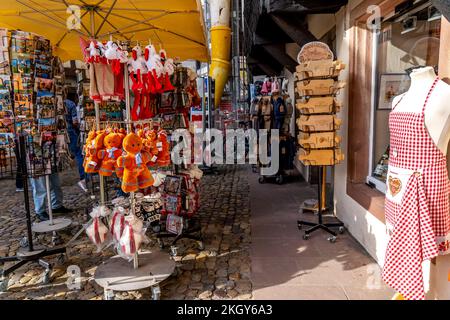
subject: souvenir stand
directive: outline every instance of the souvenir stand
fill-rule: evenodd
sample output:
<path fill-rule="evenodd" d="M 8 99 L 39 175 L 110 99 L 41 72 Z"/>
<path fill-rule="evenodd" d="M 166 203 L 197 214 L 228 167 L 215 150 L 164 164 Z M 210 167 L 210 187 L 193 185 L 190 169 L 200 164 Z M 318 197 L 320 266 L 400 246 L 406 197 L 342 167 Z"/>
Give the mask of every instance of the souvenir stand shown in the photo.
<path fill-rule="evenodd" d="M 6 29 L 0 29 L 0 179 L 5 178 L 10 178 L 14 177 L 16 166 L 15 152 L 18 152 L 17 147 L 14 141 L 14 120 L 12 112 L 11 93 L 11 71 L 9 61 L 9 38 Z"/>
<path fill-rule="evenodd" d="M 39 16 L 50 27 L 42 30 L 43 34 L 55 43 L 54 53 L 62 58 L 69 59 L 80 56 L 80 37 L 90 41 L 81 44 L 84 55 L 87 48 L 95 68 L 90 68 L 90 96 L 116 95 L 115 89 L 123 88 L 126 112 L 125 120 L 121 123 L 127 130 L 114 125 L 102 124 L 99 118 L 100 98 L 95 104 L 97 130 L 89 131 L 85 146 L 88 151 L 85 164 L 100 172 L 99 166 L 104 165 L 101 172 L 117 174 L 122 178 L 122 189 L 131 196 L 106 201 L 104 180 L 100 178 L 100 206 L 93 208 L 91 213 L 92 220 L 84 227 L 90 239 L 102 250 L 110 238 L 117 240 L 112 242 L 121 254 L 110 259 L 97 268 L 95 280 L 105 288 L 106 298 L 110 298 L 112 290 L 134 290 L 151 286 L 155 298 L 159 297 L 158 282 L 170 275 L 174 269 L 174 263 L 169 256 L 158 251 L 139 252 L 136 242 L 144 242 L 143 221 L 136 217 L 137 212 L 134 203 L 153 211 L 158 202 L 176 198 L 172 197 L 157 200 L 127 187 L 139 184 L 140 190 L 144 190 L 143 184 L 153 179 L 162 185 L 162 176 L 156 172 L 149 175 L 152 165 L 147 153 L 162 152 L 164 158 L 158 154 L 159 162 L 171 161 L 167 133 L 158 131 L 156 139 L 147 128 L 152 125 L 152 114 L 148 102 L 154 100 L 150 92 L 160 90 L 157 84 L 167 84 L 169 77 L 166 73 L 154 75 L 163 61 L 170 67 L 163 49 L 158 56 L 154 47 L 148 56 L 128 47 L 137 40 L 144 42 L 151 38 L 185 60 L 189 58 L 204 61 L 208 59 L 202 8 L 198 1 L 173 0 L 166 3 L 131 3 L 125 0 L 105 1 L 80 7 L 81 19 L 68 19 L 68 12 L 75 16 L 74 8 L 64 1 L 47 1 L 36 8 L 34 1 L 5 1 L 0 4 L 0 9 L 9 11 L 0 22 L 0 26 L 28 30 L 36 27 L 35 21 Z M 116 134 L 120 142 L 118 147 L 104 148 L 102 139 L 109 133 Z M 113 41 L 106 45 L 95 40 L 114 37 L 126 41 L 121 49 L 119 44 Z M 126 141 L 129 150 L 145 145 L 145 152 L 122 152 L 121 143 Z M 197 207 L 198 199 L 189 197 L 189 211 Z M 129 88 L 134 92 L 134 103 L 130 105 Z M 131 58 L 117 54 L 131 51 Z M 113 60 L 114 68 L 106 66 L 110 63 L 104 60 Z M 124 221 L 125 212 L 131 219 Z M 105 225 L 114 226 L 110 231 Z M 163 145 L 152 145 L 156 141 Z M 130 66 L 123 65 L 130 60 Z M 178 199 L 176 209 L 180 209 Z M 128 263 L 129 258 L 135 263 Z M 124 237 L 116 237 L 123 233 Z M 166 121 L 162 118 L 161 125 Z"/>
<path fill-rule="evenodd" d="M 189 129 L 187 111 L 191 104 L 199 101 L 195 80 L 189 81 L 186 68 L 177 65 L 168 57 L 163 49 L 158 54 L 151 42 L 142 50 L 139 42 L 128 52 L 129 42 L 118 43 L 111 40 L 104 44 L 95 40 L 82 42 L 82 48 L 86 53 L 86 60 L 89 64 L 90 81 L 90 95 L 95 104 L 95 128 L 90 129 L 86 139 L 84 167 L 87 173 L 98 173 L 100 177 L 100 203 L 90 214 L 92 218 L 84 228 L 91 241 L 102 251 L 112 244 L 118 254 L 100 265 L 97 269 L 94 277 L 96 282 L 105 289 L 105 299 L 112 299 L 115 291 L 129 291 L 151 287 L 153 298 L 158 300 L 160 294 L 159 283 L 171 275 L 175 269 L 175 264 L 168 254 L 153 249 L 140 251 L 141 244 L 145 242 L 147 230 L 152 230 L 163 248 L 163 238 L 175 238 L 171 243 L 172 254 L 176 254 L 176 242 L 183 237 L 198 241 L 201 248 L 200 224 L 193 223 L 191 219 L 198 209 L 199 203 L 198 187 L 201 176 L 196 168 L 187 169 L 186 165 L 172 165 L 170 153 L 171 131 L 178 128 Z M 101 120 L 99 104 L 108 99 L 125 99 L 125 120 Z M 121 189 L 126 194 L 106 202 L 103 178 L 117 176 L 121 181 Z M 108 92 L 105 87 L 109 82 L 112 86 Z M 134 93 L 131 105 L 130 90 Z M 175 86 L 170 82 L 171 75 Z"/>
<path fill-rule="evenodd" d="M 45 268 L 43 283 L 49 282 L 52 265 L 41 258 L 59 253 L 62 261 L 66 252 L 66 246 L 60 246 L 60 239 L 56 232 L 66 228 L 72 224 L 71 219 L 53 217 L 51 200 L 49 176 L 65 168 L 67 163 L 67 137 L 63 99 L 64 93 L 64 76 L 61 62 L 52 53 L 49 40 L 27 32 L 2 30 L 3 37 L 10 39 L 9 56 L 10 60 L 7 64 L 11 69 L 12 82 L 9 82 L 9 89 L 12 96 L 10 109 L 3 103 L 3 120 L 6 112 L 13 119 L 14 131 L 18 141 L 18 161 L 23 182 L 27 229 L 27 236 L 21 242 L 22 249 L 14 256 L 0 258 L 1 262 L 19 261 L 14 265 L 2 270 L 2 277 L 0 287 L 2 291 L 7 290 L 9 275 L 20 267 L 30 262 L 37 261 Z M 41 178 L 45 177 L 49 220 L 31 224 L 31 211 L 29 201 L 29 178 Z M 33 243 L 33 233 L 53 233 L 52 239 L 53 247 L 47 248 Z M 7 75 L 2 74 L 3 83 L 8 83 Z"/>
<path fill-rule="evenodd" d="M 318 223 L 300 220 L 297 223 L 299 230 L 304 226 L 311 226 L 305 232 L 303 237 L 306 241 L 312 232 L 321 229 L 332 235 L 327 239 L 334 244 L 337 234 L 329 228 L 338 227 L 340 233 L 344 231 L 343 223 L 339 222 L 333 223 L 323 223 L 323 213 L 327 211 L 325 198 L 327 169 L 341 162 L 344 157 L 339 147 L 341 138 L 336 134 L 342 121 L 335 117 L 341 106 L 335 98 L 340 89 L 344 87 L 345 83 L 338 80 L 339 73 L 346 66 L 338 60 L 334 61 L 334 55 L 326 44 L 319 42 L 310 42 L 303 47 L 298 56 L 299 65 L 296 69 L 296 89 L 299 99 L 296 106 L 301 115 L 297 120 L 297 125 L 300 131 L 298 142 L 300 146 L 299 159 L 304 165 L 318 167 L 318 196 L 317 201 L 306 201 L 302 207 L 303 212 L 310 211 L 317 213 L 318 217 Z M 311 207 L 306 206 L 309 202 L 313 203 Z"/>

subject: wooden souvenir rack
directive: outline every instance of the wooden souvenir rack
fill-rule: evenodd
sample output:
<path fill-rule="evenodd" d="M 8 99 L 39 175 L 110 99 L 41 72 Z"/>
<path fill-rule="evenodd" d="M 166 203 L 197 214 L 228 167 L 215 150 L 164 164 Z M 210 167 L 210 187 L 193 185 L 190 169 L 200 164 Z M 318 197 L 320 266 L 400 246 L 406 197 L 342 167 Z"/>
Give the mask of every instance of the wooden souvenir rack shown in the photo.
<path fill-rule="evenodd" d="M 314 61 L 313 56 L 308 57 L 307 47 L 303 56 L 312 60 L 308 61 L 302 60 L 296 69 L 296 83 L 295 87 L 297 96 L 296 107 L 300 114 L 296 122 L 299 130 L 298 141 L 300 147 L 298 158 L 304 165 L 318 167 L 319 172 L 317 207 L 309 209 L 303 208 L 303 211 L 308 210 L 318 214 L 318 222 L 298 220 L 297 225 L 300 230 L 304 226 L 311 227 L 305 231 L 303 237 L 306 241 L 312 232 L 321 229 L 332 235 L 327 239 L 334 243 L 338 234 L 330 228 L 338 227 L 341 234 L 344 230 L 342 222 L 330 223 L 323 223 L 323 213 L 327 211 L 326 206 L 326 187 L 327 167 L 336 165 L 345 159 L 340 147 L 341 137 L 337 135 L 342 121 L 335 116 L 341 109 L 341 104 L 337 102 L 336 97 L 340 90 L 345 87 L 345 82 L 338 80 L 339 73 L 346 67 L 343 63 L 328 58 Z M 317 43 L 317 50 L 324 50 L 324 57 L 330 49 L 324 44 Z"/>

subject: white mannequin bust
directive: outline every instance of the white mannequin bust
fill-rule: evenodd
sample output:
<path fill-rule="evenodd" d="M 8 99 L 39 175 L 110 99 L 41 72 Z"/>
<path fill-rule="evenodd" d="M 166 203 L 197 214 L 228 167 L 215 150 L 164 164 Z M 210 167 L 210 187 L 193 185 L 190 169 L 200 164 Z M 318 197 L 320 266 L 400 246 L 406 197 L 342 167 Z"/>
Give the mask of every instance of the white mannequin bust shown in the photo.
<path fill-rule="evenodd" d="M 438 148 L 445 154 L 447 154 L 447 148 L 450 137 L 450 86 L 443 81 L 439 80 L 432 94 L 429 99 L 425 112 L 425 125 L 432 139 Z M 433 67 L 423 67 L 425 68 L 415 69 L 411 74 L 411 85 L 407 92 L 394 98 L 392 106 L 397 105 L 392 112 L 414 112 L 419 113 L 421 112 L 427 95 L 436 77 Z"/>

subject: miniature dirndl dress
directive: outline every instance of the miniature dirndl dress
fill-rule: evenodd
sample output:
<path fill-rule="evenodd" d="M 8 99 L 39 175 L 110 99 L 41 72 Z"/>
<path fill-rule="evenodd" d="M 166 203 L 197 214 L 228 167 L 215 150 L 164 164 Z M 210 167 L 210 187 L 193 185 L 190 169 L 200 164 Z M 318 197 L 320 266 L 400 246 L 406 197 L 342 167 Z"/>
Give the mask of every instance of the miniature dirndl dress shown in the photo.
<path fill-rule="evenodd" d="M 449 199 L 450 186 L 447 172 L 446 157 L 435 144 L 428 132 L 425 125 L 425 111 L 430 97 L 439 79 L 436 78 L 425 100 L 421 113 L 407 112 L 395 112 L 395 108 L 401 100 L 394 106 L 389 118 L 390 140 L 390 153 L 385 206 L 386 224 L 390 234 L 383 270 L 383 280 L 407 299 L 424 300 L 425 296 L 422 262 L 433 258 L 440 254 L 446 254 L 450 252 L 450 236 Z"/>

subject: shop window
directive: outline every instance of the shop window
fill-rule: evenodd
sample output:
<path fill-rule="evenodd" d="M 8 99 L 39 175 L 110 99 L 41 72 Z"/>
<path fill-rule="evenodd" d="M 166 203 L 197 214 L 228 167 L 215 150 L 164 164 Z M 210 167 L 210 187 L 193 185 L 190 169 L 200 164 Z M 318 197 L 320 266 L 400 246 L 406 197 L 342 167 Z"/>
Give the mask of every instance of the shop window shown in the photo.
<path fill-rule="evenodd" d="M 382 192 L 386 192 L 386 177 L 389 158 L 389 134 L 388 121 L 394 97 L 407 91 L 411 82 L 408 75 L 412 68 L 423 66 L 434 66 L 437 70 L 439 55 L 441 18 L 439 12 L 429 3 L 425 3 L 405 13 L 388 18 L 381 25 L 381 29 L 376 32 L 373 45 L 373 79 L 376 84 L 373 88 L 372 96 L 371 129 L 371 135 L 369 161 L 369 171 L 367 182 Z"/>

